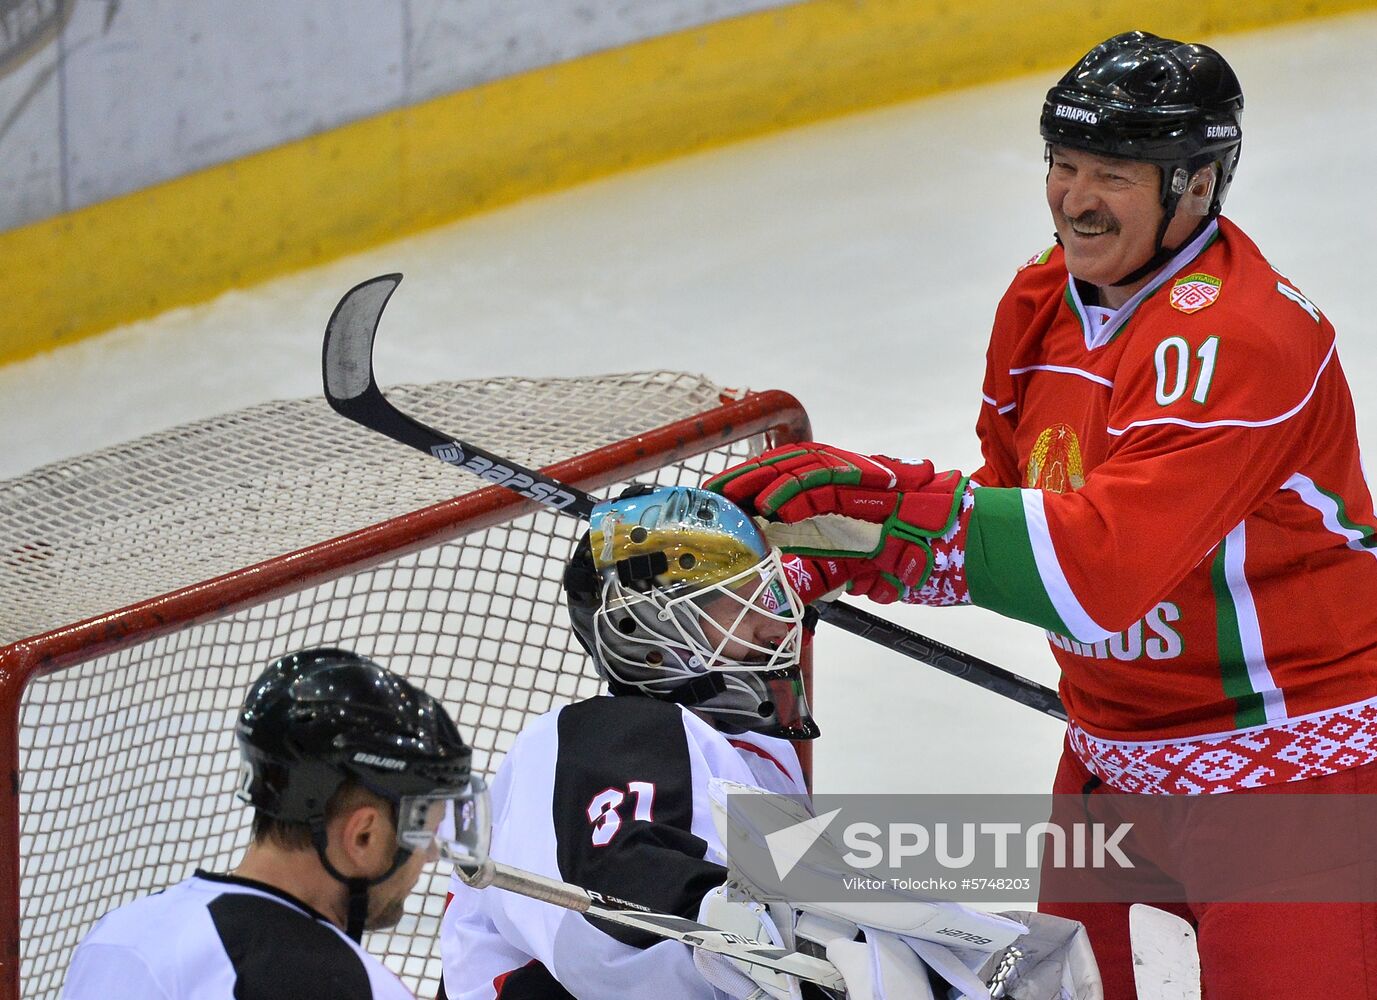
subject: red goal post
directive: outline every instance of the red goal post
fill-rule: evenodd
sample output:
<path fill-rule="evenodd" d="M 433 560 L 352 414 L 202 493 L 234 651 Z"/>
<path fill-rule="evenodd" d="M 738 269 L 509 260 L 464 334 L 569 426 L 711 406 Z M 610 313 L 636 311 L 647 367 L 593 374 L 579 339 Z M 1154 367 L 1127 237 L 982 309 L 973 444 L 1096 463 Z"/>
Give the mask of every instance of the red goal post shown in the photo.
<path fill-rule="evenodd" d="M 0 483 L 0 760 L 7 778 L 0 790 L 0 1000 L 56 1000 L 72 950 L 102 912 L 187 877 L 194 868 L 228 869 L 247 840 L 249 812 L 232 798 L 236 769 L 231 721 L 249 683 L 271 658 L 304 645 L 338 643 L 379 658 L 444 700 L 475 747 L 475 766 L 490 775 L 526 719 L 602 687 L 568 628 L 558 581 L 582 525 L 348 423 L 318 399 L 269 403 L 159 433 Z M 808 415 L 786 392 L 728 393 L 699 376 L 656 372 L 567 379 L 499 379 L 396 387 L 387 393 L 404 411 L 585 490 L 598 491 L 634 479 L 691 485 L 764 446 L 809 438 Z M 423 876 L 401 925 L 364 940 L 421 996 L 433 995 L 439 977 L 438 928 L 447 875 Z"/>

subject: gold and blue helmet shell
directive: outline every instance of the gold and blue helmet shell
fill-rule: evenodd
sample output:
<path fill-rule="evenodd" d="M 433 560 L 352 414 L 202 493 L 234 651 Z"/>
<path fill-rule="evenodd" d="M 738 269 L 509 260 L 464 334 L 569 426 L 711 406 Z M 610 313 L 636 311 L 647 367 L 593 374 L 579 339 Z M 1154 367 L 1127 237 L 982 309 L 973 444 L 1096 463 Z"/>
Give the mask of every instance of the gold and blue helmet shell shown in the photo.
<path fill-rule="evenodd" d="M 665 487 L 606 501 L 595 507 L 591 520 L 590 543 L 594 566 L 601 572 L 617 571 L 624 585 L 645 581 L 672 597 L 685 592 L 706 588 L 736 577 L 767 559 L 771 549 L 752 519 L 730 500 L 705 490 L 683 487 Z"/>

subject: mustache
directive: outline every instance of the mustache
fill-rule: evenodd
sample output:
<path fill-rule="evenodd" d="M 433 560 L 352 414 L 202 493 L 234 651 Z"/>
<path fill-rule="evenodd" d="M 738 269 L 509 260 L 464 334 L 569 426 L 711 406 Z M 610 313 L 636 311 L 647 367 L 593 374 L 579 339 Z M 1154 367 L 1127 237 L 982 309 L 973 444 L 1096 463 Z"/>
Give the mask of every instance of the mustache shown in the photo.
<path fill-rule="evenodd" d="M 1118 230 L 1119 224 L 1116 218 L 1108 213 L 1097 211 L 1089 211 L 1075 217 L 1065 216 L 1068 222 L 1080 228 L 1101 227 L 1111 230 Z"/>

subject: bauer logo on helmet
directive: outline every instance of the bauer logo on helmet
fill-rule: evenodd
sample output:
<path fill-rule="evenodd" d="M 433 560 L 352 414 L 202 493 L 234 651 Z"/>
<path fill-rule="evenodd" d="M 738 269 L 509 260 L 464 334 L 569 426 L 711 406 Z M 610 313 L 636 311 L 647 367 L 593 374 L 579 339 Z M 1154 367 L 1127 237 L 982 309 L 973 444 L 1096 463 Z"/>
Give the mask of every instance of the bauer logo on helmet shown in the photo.
<path fill-rule="evenodd" d="M 405 761 L 380 756 L 372 753 L 358 752 L 352 758 L 354 762 L 390 770 L 399 771 L 405 770 L 407 766 Z"/>

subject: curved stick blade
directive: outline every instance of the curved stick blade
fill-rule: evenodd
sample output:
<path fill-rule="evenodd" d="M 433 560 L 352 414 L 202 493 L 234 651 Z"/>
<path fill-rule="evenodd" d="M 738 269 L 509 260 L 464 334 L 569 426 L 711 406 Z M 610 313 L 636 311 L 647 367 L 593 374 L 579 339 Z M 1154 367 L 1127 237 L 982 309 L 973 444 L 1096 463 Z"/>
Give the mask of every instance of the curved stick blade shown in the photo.
<path fill-rule="evenodd" d="M 365 395 L 376 386 L 372 368 L 373 345 L 381 315 L 391 295 L 402 279 L 402 274 L 388 274 L 360 283 L 343 296 L 327 323 L 323 349 L 323 374 L 325 394 L 332 407 L 341 412 L 341 405 Z"/>
<path fill-rule="evenodd" d="M 403 275 L 390 273 L 358 284 L 343 296 L 327 323 L 323 349 L 323 375 L 326 398 L 336 412 L 354 422 L 477 475 L 490 482 L 563 513 L 588 519 L 598 501 L 591 495 L 487 451 L 468 442 L 442 433 L 402 412 L 387 401 L 376 383 L 372 363 L 372 352 L 381 314 Z"/>

